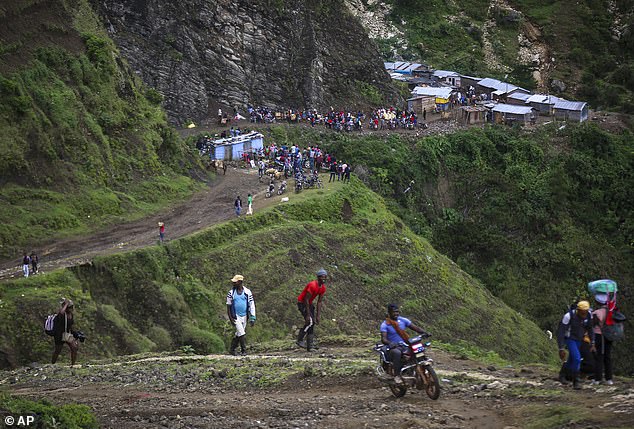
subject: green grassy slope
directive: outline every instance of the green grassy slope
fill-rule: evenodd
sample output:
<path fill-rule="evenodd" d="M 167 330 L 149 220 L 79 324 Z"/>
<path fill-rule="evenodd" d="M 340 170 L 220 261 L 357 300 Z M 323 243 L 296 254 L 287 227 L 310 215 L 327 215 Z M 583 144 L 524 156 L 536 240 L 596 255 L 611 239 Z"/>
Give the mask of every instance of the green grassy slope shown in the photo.
<path fill-rule="evenodd" d="M 171 198 L 181 198 L 191 193 L 197 184 L 189 177 L 199 168 L 198 161 L 167 124 L 158 93 L 143 86 L 140 81 L 127 67 L 86 1 L 67 2 L 17 1 L 0 8 L 0 144 L 0 223 L 6 226 L 0 232 L 0 257 L 14 256 L 33 249 L 33 244 L 54 236 L 81 232 L 125 216 L 139 215 L 153 209 Z"/>
<path fill-rule="evenodd" d="M 244 275 L 257 300 L 258 322 L 250 334 L 250 341 L 281 339 L 291 340 L 300 319 L 296 306 L 296 296 L 322 265 L 331 273 L 322 324 L 318 328 L 319 334 L 367 335 L 378 336 L 378 327 L 385 313 L 386 302 L 402 303 L 402 313 L 417 321 L 439 339 L 449 342 L 464 340 L 486 350 L 493 350 L 503 357 L 521 361 L 548 361 L 553 355 L 554 348 L 537 326 L 509 308 L 451 261 L 433 249 L 429 243 L 412 232 L 387 210 L 384 201 L 354 179 L 352 184 L 335 191 L 305 191 L 299 200 L 258 213 L 252 217 L 238 219 L 166 245 L 98 259 L 93 264 L 3 284 L 0 288 L 0 345 L 5 365 L 48 359 L 52 340 L 42 332 L 43 316 L 54 309 L 56 300 L 63 296 L 75 299 L 79 326 L 89 336 L 81 354 L 93 357 L 171 348 L 190 344 L 199 352 L 222 351 L 232 331 L 226 320 L 225 297 L 235 272 Z"/>
<path fill-rule="evenodd" d="M 355 173 L 385 197 L 391 210 L 416 232 L 430 240 L 431 244 L 449 257 L 509 305 L 537 322 L 544 329 L 555 329 L 562 314 L 575 297 L 587 297 L 586 282 L 605 277 L 615 279 L 621 288 L 620 303 L 626 311 L 631 307 L 630 293 L 634 272 L 634 197 L 631 185 L 634 181 L 634 139 L 630 131 L 619 135 L 607 133 L 590 124 L 575 127 L 569 124 L 566 128 L 548 127 L 529 132 L 503 127 L 492 127 L 418 139 L 398 135 L 359 137 L 326 133 L 299 133 L 295 130 L 288 130 L 289 139 L 316 142 L 336 153 L 338 158 L 351 163 Z M 621 369 L 631 371 L 632 366 L 625 353 L 616 353 Z M 618 349 L 630 348 L 633 340 L 627 339 Z M 403 193 L 412 179 L 416 182 L 409 193 Z"/>

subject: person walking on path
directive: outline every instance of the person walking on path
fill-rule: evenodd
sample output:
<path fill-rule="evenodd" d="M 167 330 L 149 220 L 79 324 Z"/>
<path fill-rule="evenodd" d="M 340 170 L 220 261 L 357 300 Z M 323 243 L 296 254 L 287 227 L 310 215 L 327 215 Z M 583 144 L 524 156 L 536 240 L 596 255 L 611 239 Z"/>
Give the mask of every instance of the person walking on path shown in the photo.
<path fill-rule="evenodd" d="M 247 199 L 248 206 L 247 215 L 253 215 L 252 202 L 253 204 L 253 198 L 252 194 L 249 193 Z"/>
<path fill-rule="evenodd" d="M 593 384 L 598 384 L 603 381 L 603 376 L 605 372 L 605 383 L 609 385 L 613 385 L 613 379 L 612 350 L 613 342 L 606 339 L 603 335 L 602 329 L 605 324 L 608 310 L 607 306 L 608 296 L 605 294 L 597 294 L 594 299 L 599 307 L 593 311 L 593 328 L 595 339 L 596 350 L 594 354 L 594 359 L 595 367 Z"/>
<path fill-rule="evenodd" d="M 327 271 L 321 268 L 316 274 L 318 279 L 308 283 L 298 297 L 297 307 L 304 319 L 304 326 L 300 329 L 296 343 L 300 348 L 306 348 L 308 352 L 316 349 L 314 341 L 314 325 L 319 324 L 323 298 L 326 291 L 325 281 L 327 277 Z M 318 296 L 316 311 L 313 302 Z M 303 340 L 306 336 L 306 341 Z"/>
<path fill-rule="evenodd" d="M 240 196 L 237 196 L 237 197 L 234 203 L 234 206 L 236 214 L 239 217 L 241 214 L 242 202 Z"/>
<path fill-rule="evenodd" d="M 60 303 L 61 307 L 54 320 L 54 324 L 53 326 L 55 346 L 53 353 L 51 362 L 55 364 L 62 350 L 64 344 L 68 344 L 71 354 L 71 366 L 75 365 L 79 346 L 77 339 L 74 337 L 72 329 L 74 322 L 74 305 L 72 300 L 63 298 Z"/>
<path fill-rule="evenodd" d="M 581 363 L 581 354 L 580 350 L 582 341 L 584 341 L 584 336 L 588 335 L 591 343 L 591 352 L 595 353 L 595 338 L 591 323 L 590 305 L 588 301 L 581 301 L 577 304 L 576 309 L 572 309 L 564 315 L 559 325 L 557 336 L 557 340 L 559 348 L 559 357 L 563 362 L 566 357 L 566 353 L 565 348 L 568 347 L 568 358 L 564 367 L 569 373 L 573 380 L 573 389 L 581 389 L 579 375 Z M 567 384 L 566 378 L 564 372 L 560 372 L 559 380 L 563 384 Z"/>
<path fill-rule="evenodd" d="M 159 232 L 159 244 L 161 244 L 164 242 L 165 228 L 164 222 L 158 222 Z"/>
<path fill-rule="evenodd" d="M 24 277 L 29 277 L 29 266 L 31 262 L 31 260 L 27 253 L 24 253 L 23 256 L 22 265 L 22 269 Z"/>
<path fill-rule="evenodd" d="M 32 270 L 31 270 L 33 275 L 38 273 L 38 269 L 39 259 L 36 253 L 34 252 L 32 252 L 30 256 Z"/>
<path fill-rule="evenodd" d="M 247 288 L 243 286 L 244 276 L 237 274 L 231 280 L 233 284 L 232 289 L 228 292 L 226 300 L 227 312 L 229 319 L 236 329 L 231 343 L 230 352 L 232 355 L 236 355 L 236 350 L 239 343 L 242 357 L 246 355 L 246 334 L 247 318 L 252 327 L 256 321 L 255 306 L 254 298 L 251 291 Z"/>

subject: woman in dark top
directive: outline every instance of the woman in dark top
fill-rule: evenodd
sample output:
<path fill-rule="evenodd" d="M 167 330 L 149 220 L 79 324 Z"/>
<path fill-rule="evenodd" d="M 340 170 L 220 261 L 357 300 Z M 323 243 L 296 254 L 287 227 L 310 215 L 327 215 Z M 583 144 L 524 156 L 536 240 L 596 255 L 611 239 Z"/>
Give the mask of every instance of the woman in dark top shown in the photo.
<path fill-rule="evenodd" d="M 70 299 L 63 299 L 61 302 L 61 307 L 54 321 L 54 332 L 55 348 L 52 357 L 52 364 L 56 363 L 58 357 L 62 350 L 64 343 L 68 344 L 71 352 L 71 365 L 74 365 L 77 357 L 78 345 L 77 339 L 72 335 L 72 327 L 74 323 L 74 314 L 73 316 L 74 304 Z"/>

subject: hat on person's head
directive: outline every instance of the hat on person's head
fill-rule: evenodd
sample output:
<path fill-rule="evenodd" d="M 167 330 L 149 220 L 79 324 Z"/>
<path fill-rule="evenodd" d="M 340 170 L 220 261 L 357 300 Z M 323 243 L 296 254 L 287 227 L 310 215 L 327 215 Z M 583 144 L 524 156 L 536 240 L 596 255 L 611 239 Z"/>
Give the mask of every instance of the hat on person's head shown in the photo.
<path fill-rule="evenodd" d="M 582 301 L 580 301 L 577 305 L 577 309 L 580 310 L 589 310 L 590 306 L 589 302 L 584 300 Z"/>
<path fill-rule="evenodd" d="M 608 298 L 607 294 L 597 294 L 595 297 L 595 301 L 600 304 L 606 304 L 608 299 Z"/>
<path fill-rule="evenodd" d="M 388 313 L 390 311 L 399 310 L 399 306 L 397 304 L 391 303 L 387 306 Z"/>
<path fill-rule="evenodd" d="M 321 276 L 327 276 L 327 272 L 326 270 L 322 268 L 323 269 L 318 270 L 316 274 L 318 277 Z"/>
<path fill-rule="evenodd" d="M 235 283 L 244 280 L 244 277 L 241 275 L 237 274 L 230 280 Z"/>

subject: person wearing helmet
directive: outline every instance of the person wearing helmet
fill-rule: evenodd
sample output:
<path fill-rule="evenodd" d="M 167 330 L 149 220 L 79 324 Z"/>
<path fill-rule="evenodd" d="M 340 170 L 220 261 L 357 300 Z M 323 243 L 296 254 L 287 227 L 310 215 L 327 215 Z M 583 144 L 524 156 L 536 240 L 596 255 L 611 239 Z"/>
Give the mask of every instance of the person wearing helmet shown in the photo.
<path fill-rule="evenodd" d="M 565 369 L 572 378 L 574 389 L 581 389 L 579 375 L 581 363 L 581 354 L 580 350 L 582 341 L 586 335 L 590 338 L 591 344 L 591 352 L 595 353 L 595 339 L 594 332 L 592 328 L 590 306 L 589 302 L 584 300 L 577 303 L 576 309 L 572 309 L 564 315 L 558 329 L 557 338 L 559 349 L 559 356 L 563 362 L 566 358 L 566 353 L 565 348 L 568 348 L 568 358 L 565 364 Z M 561 371 L 559 377 L 559 381 L 563 384 L 567 384 L 565 372 Z"/>
<path fill-rule="evenodd" d="M 323 297 L 326 291 L 325 279 L 327 278 L 327 273 L 325 269 L 321 269 L 316 273 L 317 279 L 310 282 L 305 286 L 298 298 L 297 306 L 305 321 L 303 328 L 300 329 L 296 343 L 300 348 L 306 348 L 308 352 L 316 349 L 314 341 L 314 325 L 319 324 Z M 313 302 L 318 296 L 316 311 Z M 306 336 L 306 341 L 303 340 Z"/>

